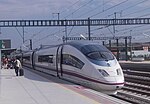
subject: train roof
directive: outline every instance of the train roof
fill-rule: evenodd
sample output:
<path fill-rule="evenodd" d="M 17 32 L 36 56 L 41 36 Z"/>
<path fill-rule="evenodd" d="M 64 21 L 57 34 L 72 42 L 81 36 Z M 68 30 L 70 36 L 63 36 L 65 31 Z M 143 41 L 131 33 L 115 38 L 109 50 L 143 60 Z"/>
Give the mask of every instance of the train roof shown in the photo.
<path fill-rule="evenodd" d="M 92 44 L 96 42 L 88 41 L 70 41 L 72 42 L 62 43 L 64 44 L 52 45 L 43 45 L 38 49 L 37 50 L 50 48 L 57 47 L 63 45 L 70 45 L 80 50 L 81 48 L 82 47 L 86 45 Z"/>
<path fill-rule="evenodd" d="M 102 46 L 103 49 L 104 47 L 104 46 L 99 44 L 99 43 L 91 41 L 72 41 L 65 44 L 68 44 L 77 48 L 80 49 L 84 46 L 89 45 L 97 45 L 95 44 Z"/>
<path fill-rule="evenodd" d="M 100 43 L 89 41 L 74 41 L 66 43 L 67 44 L 68 44 L 76 48 L 84 53 L 87 53 L 95 51 L 109 51 L 105 46 L 98 44 Z"/>
<path fill-rule="evenodd" d="M 68 44 L 77 48 L 80 48 L 86 45 L 94 44 L 98 44 L 98 43 L 90 41 L 85 41 L 87 40 L 83 41 L 72 41 L 65 44 Z"/>
<path fill-rule="evenodd" d="M 96 51 L 110 51 L 104 46 L 99 44 L 99 43 L 91 41 L 84 40 L 82 41 L 73 41 L 62 44 L 54 45 L 45 45 L 40 48 L 34 51 L 38 51 L 42 49 L 43 51 L 43 49 L 47 49 L 60 46 L 63 45 L 68 45 L 72 46 L 81 51 L 84 53 L 86 53 Z"/>

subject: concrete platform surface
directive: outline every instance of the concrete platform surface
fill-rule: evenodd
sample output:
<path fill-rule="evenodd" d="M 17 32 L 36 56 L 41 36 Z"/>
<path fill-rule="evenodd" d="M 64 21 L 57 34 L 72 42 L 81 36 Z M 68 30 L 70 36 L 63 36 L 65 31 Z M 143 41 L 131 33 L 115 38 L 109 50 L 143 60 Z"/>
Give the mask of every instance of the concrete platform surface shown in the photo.
<path fill-rule="evenodd" d="M 51 77 L 51 79 L 47 79 L 34 73 L 27 70 L 23 70 L 25 71 L 25 75 L 23 76 L 15 76 L 15 71 L 12 69 L 0 69 L 0 104 L 125 104 L 125 103 L 119 100 L 113 99 L 114 98 L 109 98 L 109 96 L 104 94 L 96 93 L 93 91 L 89 89 L 73 84 L 57 78 L 55 77 Z"/>

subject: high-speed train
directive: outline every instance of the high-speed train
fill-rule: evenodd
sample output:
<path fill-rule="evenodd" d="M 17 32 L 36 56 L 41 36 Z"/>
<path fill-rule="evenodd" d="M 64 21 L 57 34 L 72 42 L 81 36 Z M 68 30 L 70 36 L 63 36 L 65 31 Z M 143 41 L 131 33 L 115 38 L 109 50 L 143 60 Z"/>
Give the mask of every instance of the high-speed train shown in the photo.
<path fill-rule="evenodd" d="M 60 78 L 68 80 L 82 85 L 93 89 L 107 94 L 116 94 L 117 90 L 121 89 L 124 85 L 124 77 L 122 69 L 119 64 L 115 57 L 107 48 L 102 45 L 100 45 L 97 43 L 89 41 L 72 41 L 74 42 L 70 42 L 54 46 L 49 46 L 38 49 L 34 51 L 23 53 L 22 59 L 23 61 L 23 65 L 24 65 L 38 71 L 42 72 L 59 77 Z"/>

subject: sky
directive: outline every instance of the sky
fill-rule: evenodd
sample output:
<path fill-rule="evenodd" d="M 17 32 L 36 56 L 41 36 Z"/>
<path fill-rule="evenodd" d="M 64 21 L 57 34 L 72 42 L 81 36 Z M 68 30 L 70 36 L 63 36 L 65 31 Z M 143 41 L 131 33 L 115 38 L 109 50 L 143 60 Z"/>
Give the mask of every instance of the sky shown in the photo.
<path fill-rule="evenodd" d="M 0 0 L 0 20 L 32 20 L 36 19 L 43 20 L 47 19 L 54 20 L 58 19 L 58 15 L 61 20 L 69 19 L 85 19 L 89 18 L 94 19 L 111 19 L 116 17 L 117 18 L 149 18 L 150 16 L 150 0 Z M 65 27 L 25 27 L 24 30 L 24 35 L 25 42 L 23 45 L 23 40 L 22 36 L 23 32 L 23 29 L 18 27 L 1 27 L 0 30 L 0 39 L 11 39 L 12 43 L 12 48 L 20 48 L 28 49 L 29 47 L 29 40 L 32 39 L 33 44 L 33 48 L 37 48 L 41 45 L 46 45 L 57 44 L 62 43 L 62 37 L 66 35 L 65 31 Z M 129 25 L 125 26 L 115 26 L 115 33 L 112 32 L 114 31 L 112 26 L 107 27 L 103 26 L 97 26 L 91 27 L 91 36 L 97 37 L 101 37 L 124 36 L 132 36 L 132 41 L 135 42 L 149 42 L 150 40 L 150 25 L 134 25 L 130 26 Z M 84 37 L 88 36 L 87 31 L 88 33 L 88 28 L 86 27 L 67 27 L 67 36 L 73 37 L 77 36 L 78 37 L 82 34 Z"/>

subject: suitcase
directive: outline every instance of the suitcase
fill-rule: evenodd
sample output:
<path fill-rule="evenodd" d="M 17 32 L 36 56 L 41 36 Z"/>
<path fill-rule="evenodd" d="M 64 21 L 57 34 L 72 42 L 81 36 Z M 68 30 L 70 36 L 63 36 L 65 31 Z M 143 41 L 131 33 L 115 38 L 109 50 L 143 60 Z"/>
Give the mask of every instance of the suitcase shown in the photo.
<path fill-rule="evenodd" d="M 25 70 L 21 69 L 19 71 L 19 76 L 23 76 L 24 75 L 24 71 Z"/>

